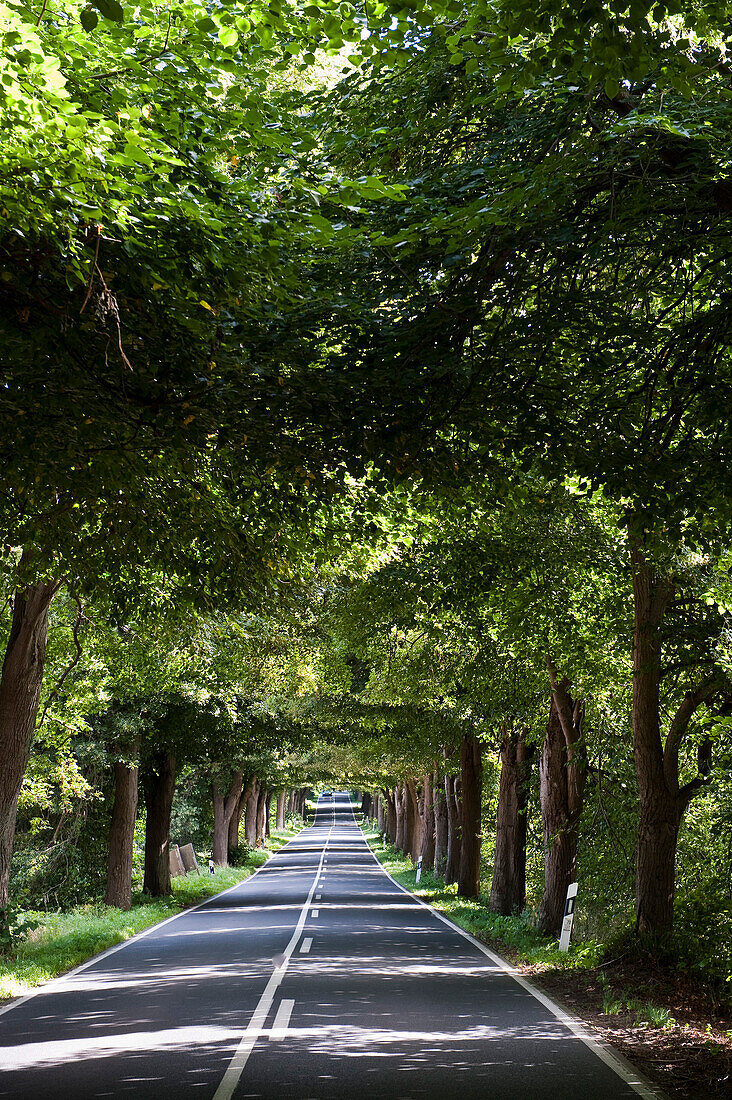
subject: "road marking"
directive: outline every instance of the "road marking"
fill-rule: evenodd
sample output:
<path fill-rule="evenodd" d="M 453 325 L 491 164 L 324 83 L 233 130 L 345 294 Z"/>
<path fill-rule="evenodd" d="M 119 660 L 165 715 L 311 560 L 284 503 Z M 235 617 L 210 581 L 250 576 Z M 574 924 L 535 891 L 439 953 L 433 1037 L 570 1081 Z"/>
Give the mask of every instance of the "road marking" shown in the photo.
<path fill-rule="evenodd" d="M 321 900 L 322 895 L 319 893 L 315 895 L 315 900 L 317 901 Z"/>
<path fill-rule="evenodd" d="M 314 908 L 311 912 L 311 917 L 314 918 L 318 918 L 319 914 L 319 910 Z"/>
<path fill-rule="evenodd" d="M 58 988 L 63 986 L 82 972 L 114 954 L 157 932 L 169 924 L 210 906 L 213 901 L 229 893 L 246 886 L 256 877 L 262 873 L 271 869 L 271 863 L 281 855 L 289 855 L 297 846 L 295 842 L 298 838 L 299 834 L 292 838 L 280 849 L 272 853 L 265 863 L 245 879 L 213 896 L 206 898 L 195 905 L 144 929 L 123 942 L 115 945 L 97 954 L 71 970 L 34 988 L 24 995 L 12 1000 L 10 1004 L 0 1008 L 0 1017 L 40 995 L 56 992 Z"/>
<path fill-rule="evenodd" d="M 230 1100 L 234 1092 L 265 1023 L 275 997 L 276 992 L 283 979 L 305 923 L 321 869 L 325 853 L 325 846 L 321 854 L 319 867 L 291 938 L 282 956 L 282 960 L 270 977 L 238 1046 L 216 1091 L 213 1100 Z"/>
<path fill-rule="evenodd" d="M 280 1004 L 274 1019 L 270 1035 L 270 1041 L 280 1041 L 284 1039 L 289 1025 L 291 1014 L 296 1001 L 289 999 L 283 999 Z"/>
<path fill-rule="evenodd" d="M 313 937 L 303 939 L 300 949 L 300 953 L 309 953 L 313 942 Z"/>
<path fill-rule="evenodd" d="M 572 1033 L 644 1100 L 665 1100 L 664 1093 L 651 1082 L 644 1078 L 627 1059 L 590 1035 L 581 1021 L 570 1015 L 548 997 L 536 989 L 509 963 L 491 950 L 465 930 L 396 881 L 380 862 L 362 833 L 364 844 L 383 874 L 402 892 L 426 909 L 439 921 L 467 940 L 548 1010 Z"/>

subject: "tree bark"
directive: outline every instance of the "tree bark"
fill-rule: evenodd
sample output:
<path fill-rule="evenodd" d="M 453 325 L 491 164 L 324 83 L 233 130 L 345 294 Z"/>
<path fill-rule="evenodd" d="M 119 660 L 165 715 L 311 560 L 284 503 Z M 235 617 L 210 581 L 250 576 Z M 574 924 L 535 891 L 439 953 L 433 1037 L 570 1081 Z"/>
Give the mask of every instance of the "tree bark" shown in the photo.
<path fill-rule="evenodd" d="M 286 826 L 285 809 L 287 792 L 282 791 L 277 794 L 276 819 L 276 826 L 277 830 L 284 830 Z"/>
<path fill-rule="evenodd" d="M 253 777 L 247 788 L 245 803 L 245 837 L 247 846 L 252 849 L 256 847 L 257 837 L 257 814 L 259 790 L 260 784 L 257 778 Z"/>
<path fill-rule="evenodd" d="M 436 770 L 433 785 L 433 802 L 435 821 L 435 843 L 434 868 L 437 875 L 444 877 L 447 862 L 448 840 L 448 820 L 444 778 Z"/>
<path fill-rule="evenodd" d="M 396 785 L 394 797 L 396 816 L 396 827 L 394 845 L 397 851 L 405 853 L 406 817 L 406 790 L 404 785 L 401 781 Z"/>
<path fill-rule="evenodd" d="M 49 607 L 61 584 L 58 580 L 31 586 L 14 595 L 11 626 L 0 679 L 0 910 L 8 905 L 9 882 L 18 800 L 33 741 L 46 656 Z"/>
<path fill-rule="evenodd" d="M 397 826 L 398 818 L 396 804 L 396 790 L 385 790 L 383 791 L 386 802 L 385 823 L 386 832 L 390 842 L 396 847 Z"/>
<path fill-rule="evenodd" d="M 146 823 L 144 876 L 143 890 L 152 896 L 165 896 L 171 894 L 169 855 L 170 837 L 170 817 L 175 786 L 176 768 L 176 758 L 169 752 L 162 749 L 155 752 L 143 771 L 143 788 L 147 814 Z"/>
<path fill-rule="evenodd" d="M 640 805 L 638 840 L 636 852 L 636 918 L 638 932 L 643 935 L 664 936 L 672 929 L 675 886 L 675 862 L 680 824 L 691 799 L 704 785 L 709 765 L 707 742 L 699 751 L 699 775 L 682 786 L 679 781 L 679 751 L 681 742 L 695 710 L 723 687 L 720 678 L 713 674 L 688 690 L 671 720 L 665 743 L 661 742 L 660 689 L 662 673 L 661 626 L 674 594 L 672 581 L 668 577 L 658 574 L 647 561 L 638 543 L 631 545 L 634 599 L 633 682 L 633 721 L 634 753 Z M 729 689 L 725 683 L 725 709 L 729 703 Z"/>
<path fill-rule="evenodd" d="M 238 847 L 240 842 L 239 838 L 241 821 L 245 807 L 245 786 L 242 782 L 242 788 L 236 806 L 229 822 L 227 845 L 227 854 L 229 859 L 233 850 Z"/>
<path fill-rule="evenodd" d="M 566 680 L 560 680 L 549 661 L 552 689 L 550 714 L 540 760 L 540 792 L 545 854 L 545 886 L 538 918 L 538 927 L 548 934 L 559 935 L 563 919 L 567 887 L 577 876 L 577 835 L 583 807 L 586 773 L 586 763 L 582 738 L 582 704 L 571 699 Z"/>
<path fill-rule="evenodd" d="M 214 815 L 213 834 L 213 847 L 212 856 L 214 863 L 220 866 L 228 866 L 229 830 L 229 825 L 235 813 L 241 795 L 243 776 L 242 771 L 237 771 L 234 775 L 227 791 L 225 793 L 217 780 L 212 781 L 211 788 Z"/>
<path fill-rule="evenodd" d="M 501 766 L 496 831 L 496 846 L 490 900 L 490 907 L 495 912 L 506 915 L 522 910 L 526 902 L 526 860 L 527 810 L 533 746 L 526 745 L 525 730 L 518 733 L 512 731 L 503 736 L 500 750 Z"/>
<path fill-rule="evenodd" d="M 266 785 L 262 784 L 259 791 L 258 798 L 256 820 L 256 830 L 257 834 L 256 843 L 264 843 L 266 824 L 266 805 L 268 798 L 268 791 Z"/>
<path fill-rule="evenodd" d="M 460 868 L 461 840 L 460 781 L 457 777 L 446 775 L 444 782 L 446 801 L 448 832 L 447 845 L 447 853 L 445 873 L 445 884 L 451 884 L 457 882 Z"/>
<path fill-rule="evenodd" d="M 461 746 L 461 785 L 462 789 L 461 844 L 460 867 L 458 881 L 458 895 L 467 898 L 477 897 L 480 891 L 481 820 L 482 800 L 482 771 L 481 748 L 479 741 L 473 734 L 466 734 L 463 738 Z"/>
<path fill-rule="evenodd" d="M 420 857 L 422 861 L 422 871 L 433 871 L 435 863 L 435 815 L 433 781 L 433 774 L 429 773 L 424 775 L 423 789 Z"/>
<path fill-rule="evenodd" d="M 271 803 L 272 797 L 271 792 L 268 787 L 266 794 L 265 803 L 265 812 L 264 835 L 267 839 L 271 837 Z"/>
<path fill-rule="evenodd" d="M 406 793 L 405 808 L 405 827 L 404 850 L 415 865 L 418 859 L 421 845 L 421 825 L 416 784 L 414 780 L 410 779 L 404 784 Z"/>
<path fill-rule="evenodd" d="M 138 799 L 138 768 L 121 761 L 115 761 L 114 768 L 115 791 L 108 842 L 107 881 L 105 899 L 105 904 L 125 910 L 131 907 L 134 832 Z"/>

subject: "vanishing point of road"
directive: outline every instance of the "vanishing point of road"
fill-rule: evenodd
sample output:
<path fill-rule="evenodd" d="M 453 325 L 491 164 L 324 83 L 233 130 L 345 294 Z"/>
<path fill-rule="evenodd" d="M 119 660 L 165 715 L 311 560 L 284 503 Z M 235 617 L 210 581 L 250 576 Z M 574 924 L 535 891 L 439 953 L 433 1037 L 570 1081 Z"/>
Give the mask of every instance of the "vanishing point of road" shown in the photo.
<path fill-rule="evenodd" d="M 137 936 L 0 1013 L 0 1096 L 52 1100 L 91 1097 L 199 1097 L 212 1100 L 267 1098 L 274 1100 L 381 1100 L 503 1098 L 610 1100 L 655 1095 L 627 1067 L 583 1035 L 581 1027 L 517 977 L 500 960 L 396 884 L 380 867 L 355 822 L 347 794 L 321 799 L 313 826 L 303 830 L 247 881 Z"/>

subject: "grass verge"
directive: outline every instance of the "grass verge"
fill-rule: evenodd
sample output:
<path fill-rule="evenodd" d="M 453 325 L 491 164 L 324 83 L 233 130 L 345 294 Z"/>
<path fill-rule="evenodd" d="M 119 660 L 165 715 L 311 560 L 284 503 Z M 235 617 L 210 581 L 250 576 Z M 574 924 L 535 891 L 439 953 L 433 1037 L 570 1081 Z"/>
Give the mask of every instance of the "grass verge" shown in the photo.
<path fill-rule="evenodd" d="M 77 966 L 110 947 L 125 941 L 135 934 L 248 878 L 276 851 L 296 835 L 296 830 L 287 829 L 273 835 L 267 848 L 253 850 L 242 865 L 218 869 L 212 874 L 180 876 L 172 880 L 173 896 L 163 899 L 153 899 L 141 893 L 134 895 L 131 910 L 123 911 L 109 907 L 101 902 L 93 902 L 59 913 L 30 912 L 24 915 L 38 924 L 0 957 L 0 1002 L 26 994 L 33 988 Z"/>
<path fill-rule="evenodd" d="M 504 916 L 491 912 L 488 905 L 488 896 L 483 894 L 475 899 L 458 898 L 456 883 L 446 887 L 444 882 L 429 872 L 422 873 L 420 884 L 416 884 L 416 869 L 410 859 L 389 846 L 382 848 L 380 835 L 366 832 L 366 838 L 382 866 L 395 880 L 484 943 L 510 959 L 533 965 L 541 964 L 564 970 L 587 969 L 597 966 L 602 954 L 603 946 L 596 943 L 573 943 L 567 953 L 559 952 L 556 938 L 545 936 L 534 927 L 528 913 Z"/>

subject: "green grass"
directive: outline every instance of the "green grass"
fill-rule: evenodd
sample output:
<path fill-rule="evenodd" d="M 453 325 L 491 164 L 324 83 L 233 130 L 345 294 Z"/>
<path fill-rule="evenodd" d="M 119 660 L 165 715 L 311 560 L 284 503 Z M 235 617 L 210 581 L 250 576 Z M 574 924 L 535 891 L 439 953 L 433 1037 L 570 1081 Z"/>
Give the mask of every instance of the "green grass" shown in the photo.
<path fill-rule="evenodd" d="M 423 873 L 420 884 L 416 885 L 416 869 L 409 858 L 396 851 L 389 845 L 383 850 L 380 836 L 373 832 L 364 834 L 385 870 L 400 884 L 487 945 L 517 961 L 559 969 L 587 969 L 596 966 L 602 957 L 603 946 L 596 943 L 573 943 L 568 953 L 559 952 L 557 939 L 544 936 L 534 927 L 529 913 L 504 916 L 491 912 L 488 906 L 488 895 L 481 895 L 476 899 L 458 898 L 456 885 L 446 886 L 442 880 L 429 872 Z"/>
<path fill-rule="evenodd" d="M 622 1015 L 627 1014 L 632 1017 L 632 1026 L 641 1028 L 648 1027 L 663 1029 L 673 1028 L 676 1024 L 676 1020 L 668 1007 L 662 1006 L 630 996 L 618 996 L 607 990 L 603 990 L 602 1012 L 606 1015 Z"/>
<path fill-rule="evenodd" d="M 139 932 L 246 879 L 269 858 L 271 852 L 281 847 L 296 834 L 296 830 L 284 830 L 273 835 L 268 848 L 251 852 L 245 865 L 219 869 L 212 875 L 207 873 L 177 877 L 172 880 L 173 896 L 165 899 L 153 899 L 143 894 L 134 895 L 132 908 L 126 912 L 95 902 L 76 907 L 66 912 L 53 914 L 27 913 L 27 917 L 38 921 L 37 927 L 25 935 L 6 953 L 0 956 L 0 1000 L 21 996 L 40 984 L 77 966 L 110 947 L 122 942 Z"/>

